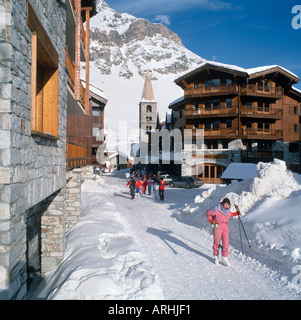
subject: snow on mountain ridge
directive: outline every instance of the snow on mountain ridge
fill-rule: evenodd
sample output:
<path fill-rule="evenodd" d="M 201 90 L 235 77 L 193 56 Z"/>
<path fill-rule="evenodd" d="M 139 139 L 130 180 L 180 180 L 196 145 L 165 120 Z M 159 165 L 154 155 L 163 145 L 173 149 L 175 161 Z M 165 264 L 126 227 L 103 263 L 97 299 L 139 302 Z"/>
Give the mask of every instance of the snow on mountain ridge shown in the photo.
<path fill-rule="evenodd" d="M 118 13 L 107 5 L 105 1 L 100 0 L 97 5 L 98 14 L 91 19 L 90 46 L 90 82 L 103 90 L 108 97 L 108 103 L 105 110 L 105 124 L 108 130 L 112 129 L 118 136 L 118 121 L 127 121 L 129 131 L 138 129 L 139 125 L 138 119 L 139 107 L 146 71 L 150 72 L 153 83 L 155 98 L 158 103 L 158 110 L 162 119 L 168 110 L 168 105 L 183 95 L 183 90 L 173 82 L 181 74 L 199 66 L 204 60 L 183 46 L 182 42 L 179 36 L 162 24 L 152 23 L 147 20 L 137 18 L 127 13 Z M 137 133 L 132 140 L 137 142 Z"/>
<path fill-rule="evenodd" d="M 200 64 L 204 60 L 184 47 L 180 38 L 163 24 L 152 23 L 144 19 L 139 19 L 126 13 L 119 13 L 108 7 L 105 2 L 99 2 L 98 7 L 99 13 L 91 19 L 91 61 L 95 61 L 101 73 L 109 74 L 111 65 L 120 65 L 127 66 L 129 60 L 132 60 L 138 69 L 141 76 L 144 77 L 147 70 L 151 69 L 149 64 L 155 62 L 164 60 L 164 64 L 159 66 L 152 66 L 153 80 L 161 74 L 173 73 L 177 74 L 188 70 Z M 119 75 L 128 78 L 134 76 L 131 70 L 128 74 L 122 73 Z M 153 74 L 160 74 L 156 76 Z"/>

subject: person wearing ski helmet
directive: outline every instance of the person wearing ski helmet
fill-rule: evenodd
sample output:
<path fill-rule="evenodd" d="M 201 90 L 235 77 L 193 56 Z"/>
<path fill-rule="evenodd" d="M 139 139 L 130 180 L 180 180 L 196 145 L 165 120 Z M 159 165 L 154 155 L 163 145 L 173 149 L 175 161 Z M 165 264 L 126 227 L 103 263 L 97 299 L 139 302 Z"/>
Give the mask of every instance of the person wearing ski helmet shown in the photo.
<path fill-rule="evenodd" d="M 224 198 L 217 206 L 212 209 L 207 210 L 206 214 L 207 218 L 212 225 L 213 237 L 214 238 L 213 245 L 213 250 L 214 260 L 215 264 L 219 264 L 219 260 L 218 257 L 219 253 L 219 249 L 221 246 L 222 258 L 222 262 L 227 266 L 231 265 L 228 260 L 229 246 L 229 232 L 228 221 L 234 216 L 240 215 L 239 211 L 235 212 L 231 212 L 230 208 L 231 204 L 229 198 Z"/>

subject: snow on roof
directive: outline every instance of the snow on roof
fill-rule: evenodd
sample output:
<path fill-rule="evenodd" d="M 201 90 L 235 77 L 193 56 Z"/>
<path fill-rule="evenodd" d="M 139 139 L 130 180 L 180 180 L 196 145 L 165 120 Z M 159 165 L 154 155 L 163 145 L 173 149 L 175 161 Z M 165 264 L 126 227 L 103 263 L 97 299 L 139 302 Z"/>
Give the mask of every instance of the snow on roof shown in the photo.
<path fill-rule="evenodd" d="M 232 65 L 221 63 L 214 61 L 205 61 L 196 69 L 192 70 L 187 73 L 181 75 L 176 81 L 182 78 L 183 77 L 195 72 L 200 69 L 204 67 L 206 65 L 220 67 L 226 69 L 232 70 L 233 71 L 242 72 L 248 74 L 249 76 L 257 73 L 266 71 L 274 68 L 278 68 L 298 79 L 300 78 L 295 74 L 287 69 L 282 67 L 278 65 L 274 65 L 264 66 L 253 68 L 246 69 L 235 65 Z"/>
<path fill-rule="evenodd" d="M 103 90 L 102 90 L 94 85 L 90 82 L 89 85 L 89 91 L 93 93 L 106 100 L 108 100 L 108 99 L 104 93 Z M 82 84 L 85 89 L 86 86 L 86 81 L 83 79 L 81 79 Z"/>
<path fill-rule="evenodd" d="M 292 89 L 301 94 L 301 90 L 293 86 L 292 85 Z"/>
<path fill-rule="evenodd" d="M 185 100 L 185 96 L 182 96 L 180 97 L 169 104 L 169 107 L 180 102 L 184 101 Z"/>
<path fill-rule="evenodd" d="M 252 75 L 257 73 L 266 71 L 271 69 L 278 68 L 279 68 L 297 78 L 298 78 L 298 76 L 287 69 L 282 67 L 278 65 L 271 65 L 269 66 L 264 66 L 253 68 L 246 69 L 249 75 Z"/>
<path fill-rule="evenodd" d="M 235 180 L 240 179 L 253 179 L 258 176 L 257 169 L 257 165 L 252 163 L 231 163 L 225 170 L 221 177 L 223 179 L 228 179 Z"/>

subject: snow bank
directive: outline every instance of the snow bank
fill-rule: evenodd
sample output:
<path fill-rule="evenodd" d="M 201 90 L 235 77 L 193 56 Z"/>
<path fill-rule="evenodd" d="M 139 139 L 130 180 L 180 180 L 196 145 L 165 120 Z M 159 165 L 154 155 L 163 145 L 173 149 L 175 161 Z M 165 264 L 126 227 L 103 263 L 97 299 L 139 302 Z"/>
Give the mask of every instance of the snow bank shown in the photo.
<path fill-rule="evenodd" d="M 148 263 L 147 259 L 137 243 L 126 230 L 125 222 L 112 201 L 105 194 L 104 190 L 112 190 L 111 186 L 106 187 L 100 177 L 95 180 L 86 180 L 82 186 L 82 211 L 81 218 L 67 234 L 67 247 L 64 259 L 58 267 L 47 275 L 36 292 L 34 299 L 52 299 L 56 300 L 65 299 L 86 300 L 90 299 L 101 300 L 113 299 L 120 300 L 138 300 L 163 299 L 163 294 L 155 274 Z"/>
<path fill-rule="evenodd" d="M 211 230 L 205 214 L 207 210 L 212 208 L 225 197 L 229 198 L 231 202 L 231 210 L 235 211 L 234 204 L 238 205 L 242 214 L 242 220 L 252 243 L 256 243 L 256 247 L 264 247 L 270 249 L 277 249 L 280 253 L 281 257 L 293 259 L 293 262 L 301 261 L 301 214 L 300 210 L 301 194 L 300 176 L 294 174 L 286 168 L 286 162 L 276 159 L 270 163 L 260 163 L 257 165 L 258 177 L 239 182 L 235 181 L 226 186 L 222 185 L 215 185 L 206 190 L 195 198 L 194 202 L 181 209 L 174 210 L 174 216 L 184 222 L 206 229 Z M 230 241 L 239 248 L 239 230 L 237 226 L 236 217 L 229 222 L 230 230 Z"/>

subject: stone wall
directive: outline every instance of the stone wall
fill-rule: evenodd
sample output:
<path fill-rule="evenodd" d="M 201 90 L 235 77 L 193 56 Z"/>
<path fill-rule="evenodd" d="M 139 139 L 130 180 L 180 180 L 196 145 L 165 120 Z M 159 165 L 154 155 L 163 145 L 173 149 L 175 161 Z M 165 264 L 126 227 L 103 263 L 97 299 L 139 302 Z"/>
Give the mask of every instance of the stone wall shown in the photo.
<path fill-rule="evenodd" d="M 55 218 L 61 217 L 64 209 L 60 200 L 48 206 L 48 212 L 43 219 L 42 215 L 46 212 L 41 209 L 48 201 L 64 194 L 66 182 L 66 128 L 67 106 L 67 86 L 65 66 L 65 49 L 66 9 L 64 1 L 52 0 L 29 0 L 30 3 L 59 55 L 59 75 L 58 140 L 50 140 L 46 138 L 31 135 L 31 37 L 32 33 L 26 22 L 26 0 L 0 0 L 0 146 L 0 292 L 0 299 L 19 299 L 23 297 L 27 286 L 28 257 L 34 253 L 38 235 L 30 240 L 29 235 L 35 234 L 33 224 L 39 225 L 41 220 L 51 226 L 52 213 Z M 61 212 L 54 214 L 53 205 Z M 63 221 L 55 222 L 62 226 Z"/>

